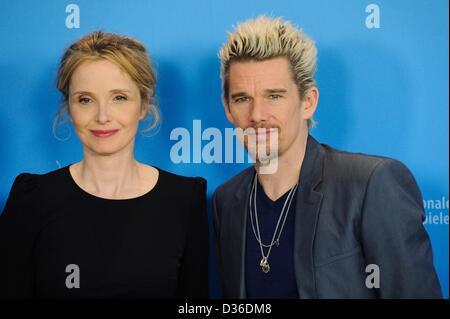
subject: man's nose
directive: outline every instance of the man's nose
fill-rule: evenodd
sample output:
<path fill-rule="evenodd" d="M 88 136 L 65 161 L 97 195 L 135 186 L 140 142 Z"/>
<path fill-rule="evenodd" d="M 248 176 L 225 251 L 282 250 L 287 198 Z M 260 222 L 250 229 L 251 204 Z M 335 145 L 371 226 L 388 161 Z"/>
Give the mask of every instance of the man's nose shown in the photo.
<path fill-rule="evenodd" d="M 267 120 L 267 114 L 265 106 L 263 101 L 259 98 L 255 98 L 252 102 L 249 117 L 250 115 L 250 121 L 255 124 L 268 121 Z"/>

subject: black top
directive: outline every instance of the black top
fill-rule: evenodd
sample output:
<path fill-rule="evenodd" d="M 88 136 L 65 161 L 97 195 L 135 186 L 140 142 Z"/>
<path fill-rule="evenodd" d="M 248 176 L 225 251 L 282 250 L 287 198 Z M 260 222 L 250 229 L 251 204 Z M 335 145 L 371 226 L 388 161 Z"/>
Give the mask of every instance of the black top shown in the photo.
<path fill-rule="evenodd" d="M 294 228 L 295 220 L 296 194 L 293 194 L 292 201 L 280 237 L 278 246 L 275 244 L 270 251 L 268 260 L 270 267 L 269 273 L 264 273 L 259 265 L 262 258 L 260 245 L 255 236 L 254 229 L 257 234 L 256 221 L 254 213 L 253 203 L 249 204 L 252 209 L 249 213 L 253 215 L 253 228 L 251 216 L 247 216 L 246 239 L 246 257 L 245 269 L 246 273 L 245 277 L 246 281 L 246 297 L 251 299 L 268 298 L 275 298 L 294 299 L 298 298 L 297 287 L 294 266 Z M 268 245 L 271 243 L 274 232 L 284 204 L 288 196 L 289 191 L 275 201 L 272 201 L 266 194 L 258 180 L 257 185 L 257 191 L 256 202 L 258 217 L 258 222 L 262 243 Z M 282 226 L 283 220 L 281 220 L 275 238 L 277 238 Z M 269 248 L 263 247 L 264 254 L 267 256 Z M 286 205 L 286 211 L 289 205 Z"/>
<path fill-rule="evenodd" d="M 208 230 L 206 204 L 206 181 L 201 178 L 182 177 L 159 169 L 159 178 L 154 188 L 144 195 L 130 199 L 105 199 L 89 194 L 76 184 L 67 166 L 43 175 L 23 173 L 18 176 L 14 182 L 3 213 L 0 217 L 0 298 L 142 298 L 206 298 L 208 294 Z"/>

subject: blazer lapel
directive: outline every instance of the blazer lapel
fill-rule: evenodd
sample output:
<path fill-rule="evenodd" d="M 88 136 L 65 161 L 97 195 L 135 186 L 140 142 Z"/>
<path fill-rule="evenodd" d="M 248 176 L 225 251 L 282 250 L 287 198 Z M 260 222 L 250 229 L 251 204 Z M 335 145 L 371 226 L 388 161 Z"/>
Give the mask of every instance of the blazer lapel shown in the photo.
<path fill-rule="evenodd" d="M 232 261 L 235 266 L 233 268 L 231 277 L 233 281 L 233 295 L 237 295 L 241 298 L 246 298 L 245 283 L 245 258 L 246 236 L 246 230 L 248 206 L 248 201 L 251 185 L 255 172 L 254 168 L 250 167 L 245 174 L 241 181 L 238 189 L 235 194 L 235 201 L 230 206 L 230 210 L 234 213 L 230 215 L 229 227 L 233 229 L 232 234 L 234 235 L 230 239 L 229 247 L 238 252 L 230 256 L 236 256 L 237 260 Z"/>
<path fill-rule="evenodd" d="M 297 193 L 297 198 L 295 216 L 294 263 L 297 287 L 300 298 L 317 298 L 317 294 L 315 286 L 315 275 L 313 257 L 313 246 L 318 217 L 323 195 L 313 189 L 321 182 L 322 178 L 324 151 L 321 145 L 312 137 L 308 136 L 306 151 L 302 165 Z"/>

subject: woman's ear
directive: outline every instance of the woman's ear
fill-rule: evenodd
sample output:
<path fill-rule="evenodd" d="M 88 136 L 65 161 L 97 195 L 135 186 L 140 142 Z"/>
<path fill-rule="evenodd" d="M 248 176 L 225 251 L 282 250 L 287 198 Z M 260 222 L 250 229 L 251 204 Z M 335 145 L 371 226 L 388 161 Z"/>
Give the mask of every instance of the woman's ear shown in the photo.
<path fill-rule="evenodd" d="M 143 120 L 145 118 L 148 111 L 150 107 L 149 101 L 146 101 L 142 103 L 141 109 L 139 117 L 139 120 Z"/>
<path fill-rule="evenodd" d="M 70 110 L 70 106 L 69 102 L 65 102 L 65 111 L 63 112 L 67 112 L 67 115 L 69 119 L 70 124 L 71 123 L 73 123 L 73 121 Z"/>
<path fill-rule="evenodd" d="M 141 111 L 139 116 L 139 120 L 143 120 L 145 117 L 150 107 L 152 92 L 151 90 L 150 90 L 146 92 L 146 94 L 142 97 L 141 98 Z"/>

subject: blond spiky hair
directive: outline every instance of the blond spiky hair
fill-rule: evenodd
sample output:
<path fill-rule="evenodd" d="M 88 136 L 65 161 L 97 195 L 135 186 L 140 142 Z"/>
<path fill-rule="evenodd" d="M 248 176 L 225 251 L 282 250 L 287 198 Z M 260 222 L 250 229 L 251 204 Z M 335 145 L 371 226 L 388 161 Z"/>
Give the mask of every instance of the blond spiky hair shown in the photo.
<path fill-rule="evenodd" d="M 255 19 L 251 19 L 237 25 L 234 31 L 228 34 L 228 39 L 222 46 L 219 52 L 219 56 L 221 65 L 221 75 L 223 90 L 223 94 L 228 104 L 229 78 L 229 69 L 232 62 L 236 62 L 250 60 L 255 60 L 260 61 L 282 56 L 286 57 L 290 63 L 293 76 L 299 90 L 300 97 L 303 98 L 305 93 L 312 87 L 316 86 L 315 75 L 316 70 L 317 50 L 313 41 L 300 29 L 294 26 L 288 21 L 283 21 L 282 17 L 272 18 L 265 16 L 260 16 Z M 314 119 L 308 119 L 308 127 L 314 126 Z"/>

